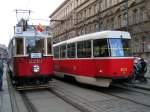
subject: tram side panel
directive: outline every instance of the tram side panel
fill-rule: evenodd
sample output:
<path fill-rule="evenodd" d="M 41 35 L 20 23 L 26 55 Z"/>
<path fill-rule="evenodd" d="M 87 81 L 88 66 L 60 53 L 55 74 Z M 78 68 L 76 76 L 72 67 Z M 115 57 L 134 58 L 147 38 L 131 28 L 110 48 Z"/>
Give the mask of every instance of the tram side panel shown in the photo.
<path fill-rule="evenodd" d="M 125 58 L 123 59 L 107 59 L 95 60 L 95 66 L 97 70 L 96 71 L 96 75 L 97 73 L 96 77 L 100 77 L 116 79 L 122 79 L 132 77 L 133 71 L 133 58 Z"/>
<path fill-rule="evenodd" d="M 96 75 L 96 73 L 93 61 L 89 59 L 85 60 L 81 60 L 71 59 L 69 60 L 54 60 L 55 67 L 55 71 L 58 71 L 59 72 L 71 74 L 85 76 L 92 77 Z"/>
<path fill-rule="evenodd" d="M 103 78 L 107 78 L 118 79 L 131 77 L 133 72 L 133 59 L 131 58 L 127 59 L 85 59 L 63 60 L 55 60 L 55 71 L 61 72 L 62 73 L 66 73 L 76 75 L 91 77 Z"/>

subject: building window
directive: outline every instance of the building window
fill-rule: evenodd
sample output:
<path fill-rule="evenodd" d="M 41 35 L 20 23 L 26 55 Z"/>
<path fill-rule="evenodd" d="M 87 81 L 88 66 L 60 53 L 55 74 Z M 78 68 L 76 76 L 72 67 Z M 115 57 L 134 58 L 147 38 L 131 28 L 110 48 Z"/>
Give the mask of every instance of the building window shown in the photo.
<path fill-rule="evenodd" d="M 112 5 L 113 0 L 108 0 L 108 4 L 110 8 Z"/>
<path fill-rule="evenodd" d="M 121 26 L 121 15 L 119 15 L 117 21 L 118 19 L 118 28 L 122 27 Z"/>
<path fill-rule="evenodd" d="M 83 18 L 86 18 L 86 10 L 84 10 Z"/>
<path fill-rule="evenodd" d="M 114 18 L 111 18 L 111 29 L 114 29 Z"/>
<path fill-rule="evenodd" d="M 92 14 L 91 15 L 92 10 L 91 12 L 91 6 L 89 9 L 89 18 Z"/>
<path fill-rule="evenodd" d="M 139 10 L 135 9 L 133 11 L 133 19 L 132 23 L 135 24 L 137 23 L 138 19 L 138 11 Z"/>
<path fill-rule="evenodd" d="M 141 7 L 140 10 L 139 14 L 140 13 L 139 15 L 140 19 L 139 19 L 141 22 L 144 21 L 144 17 L 145 13 L 144 15 L 145 11 L 145 8 L 143 7 Z"/>
<path fill-rule="evenodd" d="M 96 3 L 93 7 L 93 14 L 96 14 Z"/>
<path fill-rule="evenodd" d="M 78 6 L 78 4 L 79 0 L 76 0 L 76 6 Z"/>
<path fill-rule="evenodd" d="M 105 10 L 107 7 L 107 0 L 105 0 Z"/>

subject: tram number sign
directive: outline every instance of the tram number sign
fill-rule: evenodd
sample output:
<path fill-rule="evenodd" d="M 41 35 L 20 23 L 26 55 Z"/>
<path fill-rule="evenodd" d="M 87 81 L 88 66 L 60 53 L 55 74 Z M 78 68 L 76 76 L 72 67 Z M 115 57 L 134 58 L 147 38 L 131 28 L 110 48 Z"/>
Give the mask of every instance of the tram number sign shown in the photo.
<path fill-rule="evenodd" d="M 42 58 L 42 54 L 40 53 L 31 53 L 31 58 Z"/>

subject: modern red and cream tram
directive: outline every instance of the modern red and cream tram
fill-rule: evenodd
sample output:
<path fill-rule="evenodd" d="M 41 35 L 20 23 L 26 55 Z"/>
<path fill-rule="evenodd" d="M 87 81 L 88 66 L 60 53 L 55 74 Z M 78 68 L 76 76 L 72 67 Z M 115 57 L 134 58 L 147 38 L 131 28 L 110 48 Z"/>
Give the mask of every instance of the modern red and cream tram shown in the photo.
<path fill-rule="evenodd" d="M 131 55 L 131 45 L 130 47 L 131 38 L 130 34 L 128 32 L 118 31 L 101 31 L 103 32 L 98 32 L 80 36 L 75 38 L 70 39 L 53 45 L 54 57 L 54 73 L 56 76 L 63 77 L 72 77 L 77 81 L 83 83 L 99 86 L 106 87 L 108 87 L 112 81 L 120 79 L 125 79 L 133 76 L 133 58 Z"/>
<path fill-rule="evenodd" d="M 21 27 L 16 27 L 15 34 L 11 40 L 9 44 L 8 53 L 9 60 L 8 63 L 9 70 L 10 70 L 12 74 L 11 76 L 14 83 L 15 81 L 15 84 L 21 86 L 19 85 L 29 84 L 27 85 L 34 84 L 44 84 L 48 83 L 51 78 L 53 74 L 53 62 L 51 38 L 48 34 L 47 31 L 44 31 L 40 32 L 36 30 L 35 29 L 33 26 L 27 26 L 30 27 L 30 28 L 23 32 Z"/>

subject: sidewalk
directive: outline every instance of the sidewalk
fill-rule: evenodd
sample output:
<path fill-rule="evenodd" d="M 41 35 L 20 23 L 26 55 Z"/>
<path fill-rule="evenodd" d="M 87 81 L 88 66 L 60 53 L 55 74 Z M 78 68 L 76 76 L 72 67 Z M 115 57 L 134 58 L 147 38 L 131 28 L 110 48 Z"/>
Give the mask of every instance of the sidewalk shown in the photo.
<path fill-rule="evenodd" d="M 3 90 L 5 91 L 0 91 L 0 112 L 12 112 L 12 110 L 11 105 L 9 92 L 7 83 L 6 72 L 6 67 L 4 67 L 3 81 Z"/>

